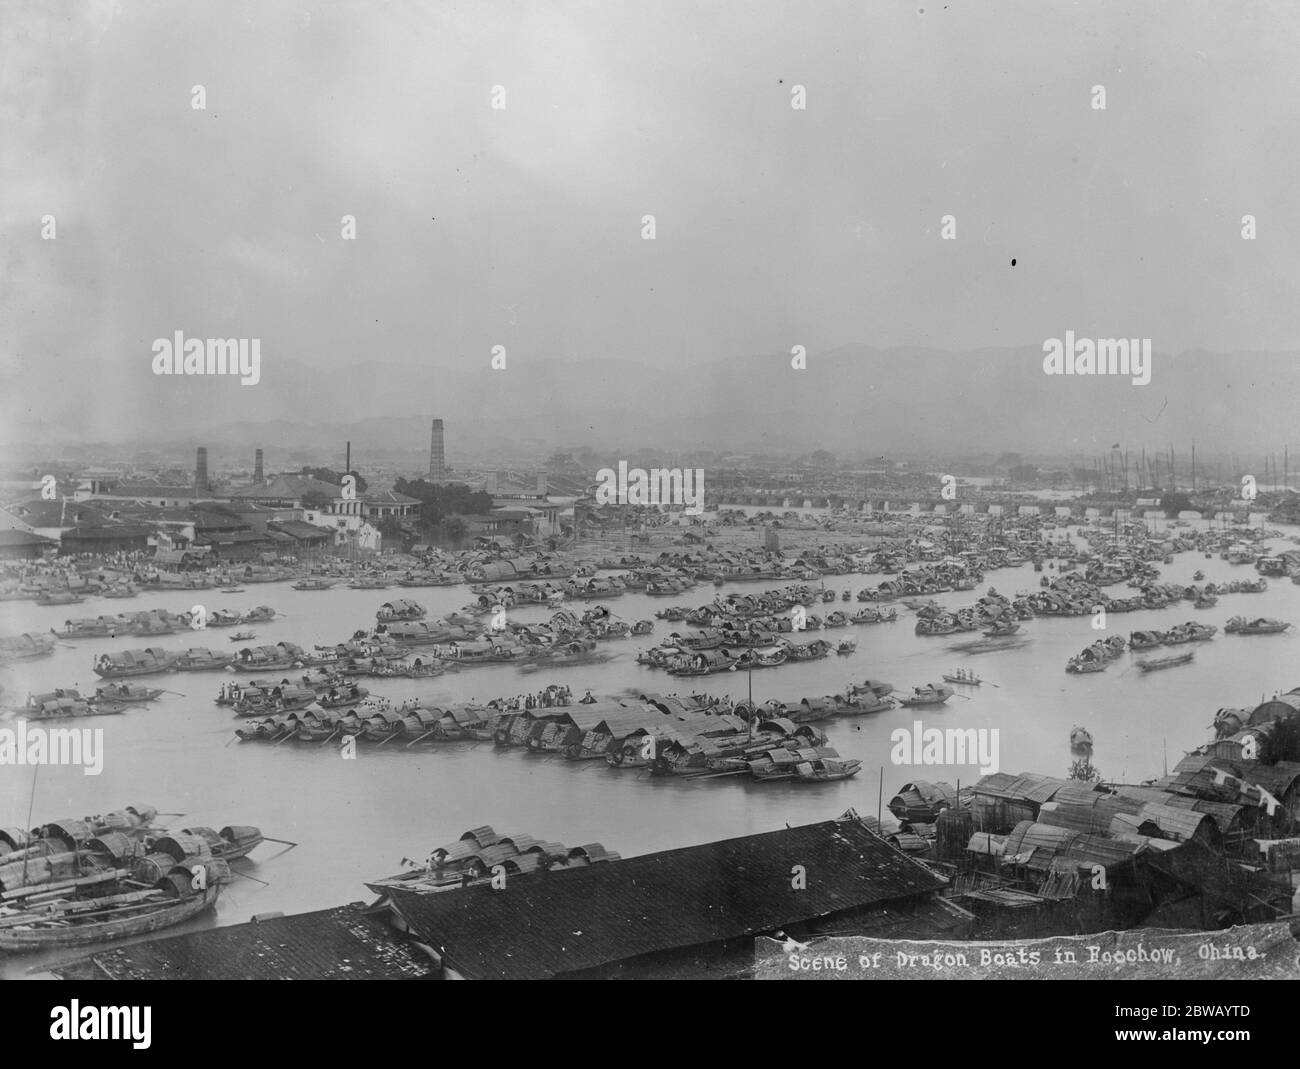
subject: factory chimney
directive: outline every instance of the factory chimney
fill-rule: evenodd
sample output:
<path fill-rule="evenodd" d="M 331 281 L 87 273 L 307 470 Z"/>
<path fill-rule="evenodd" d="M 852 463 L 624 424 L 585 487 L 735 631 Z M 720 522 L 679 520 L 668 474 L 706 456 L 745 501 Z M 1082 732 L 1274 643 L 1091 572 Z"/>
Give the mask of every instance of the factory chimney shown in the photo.
<path fill-rule="evenodd" d="M 436 485 L 445 482 L 446 477 L 444 443 L 444 430 L 443 419 L 433 419 L 431 426 L 431 433 L 429 467 L 429 481 Z"/>
<path fill-rule="evenodd" d="M 264 457 L 262 448 L 257 448 L 255 452 L 255 463 L 253 475 L 253 479 L 254 483 L 260 483 L 264 481 Z"/>
<path fill-rule="evenodd" d="M 208 463 L 207 447 L 198 447 L 196 457 L 195 480 L 195 491 L 206 494 L 209 488 Z"/>

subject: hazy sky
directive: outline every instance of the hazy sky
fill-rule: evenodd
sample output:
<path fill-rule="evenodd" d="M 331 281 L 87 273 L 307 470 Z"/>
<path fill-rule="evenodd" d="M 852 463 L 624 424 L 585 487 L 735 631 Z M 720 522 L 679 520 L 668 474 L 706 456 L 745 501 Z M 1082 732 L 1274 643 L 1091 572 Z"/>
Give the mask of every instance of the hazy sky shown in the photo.
<path fill-rule="evenodd" d="M 1300 8 L 1288 3 L 948 2 L 453 3 L 36 1 L 6 4 L 0 65 L 0 349 L 6 363 L 100 357 L 123 382 L 148 372 L 151 340 L 170 335 L 261 337 L 264 366 L 282 353 L 340 373 L 370 357 L 488 364 L 490 346 L 506 344 L 511 358 L 620 356 L 686 368 L 697 360 L 862 343 L 963 349 L 1032 344 L 1063 333 L 1152 338 L 1156 351 L 1295 349 L 1300 228 Z M 1259 239 L 1241 240 L 1242 215 L 1257 216 Z M 939 239 L 943 214 L 956 215 L 957 240 Z M 357 240 L 340 239 L 342 215 L 357 217 Z M 57 217 L 57 240 L 40 240 L 43 215 Z M 657 239 L 641 239 L 642 215 L 655 214 Z M 806 110 L 790 107 L 794 85 L 806 87 Z M 204 86 L 207 110 L 192 109 L 192 86 Z M 1091 107 L 1093 85 L 1105 86 L 1106 110 Z M 505 87 L 505 110 L 491 108 L 493 86 Z"/>

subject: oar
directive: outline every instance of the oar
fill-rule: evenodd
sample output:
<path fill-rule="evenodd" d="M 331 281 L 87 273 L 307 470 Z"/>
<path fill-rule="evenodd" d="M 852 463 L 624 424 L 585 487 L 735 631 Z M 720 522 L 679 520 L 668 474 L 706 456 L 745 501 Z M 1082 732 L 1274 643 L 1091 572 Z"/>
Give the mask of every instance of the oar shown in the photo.
<path fill-rule="evenodd" d="M 232 867 L 229 869 L 234 875 L 256 882 L 264 886 L 271 886 L 267 881 L 263 881 L 257 878 L 237 870 Z"/>
<path fill-rule="evenodd" d="M 297 727 L 290 731 L 282 738 L 276 741 L 273 745 L 277 746 L 295 736 L 297 732 Z"/>

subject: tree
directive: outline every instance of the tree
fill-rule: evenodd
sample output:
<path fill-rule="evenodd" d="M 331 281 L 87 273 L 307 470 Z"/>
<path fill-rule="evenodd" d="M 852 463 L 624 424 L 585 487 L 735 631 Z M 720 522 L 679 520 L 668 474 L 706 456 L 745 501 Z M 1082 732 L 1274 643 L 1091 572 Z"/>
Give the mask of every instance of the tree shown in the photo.
<path fill-rule="evenodd" d="M 331 498 L 322 492 L 314 490 L 308 490 L 301 498 L 303 505 L 308 508 L 320 510 L 327 509 L 332 502 Z"/>
<path fill-rule="evenodd" d="M 444 531 L 448 540 L 454 544 L 458 544 L 464 540 L 467 532 L 467 526 L 464 520 L 458 516 L 454 516 L 446 520 L 443 525 Z"/>
<path fill-rule="evenodd" d="M 304 466 L 301 471 L 301 475 L 317 479 L 330 484 L 341 486 L 343 481 L 343 474 L 329 468 Z M 351 472 L 356 482 L 356 489 L 358 493 L 364 493 L 367 489 L 367 481 L 356 471 Z"/>
<path fill-rule="evenodd" d="M 491 496 L 481 491 L 472 491 L 465 484 L 432 484 L 423 479 L 409 480 L 398 478 L 394 484 L 394 490 L 398 493 L 421 501 L 421 523 L 427 529 L 433 528 L 449 516 L 481 514 L 489 511 L 492 506 Z"/>

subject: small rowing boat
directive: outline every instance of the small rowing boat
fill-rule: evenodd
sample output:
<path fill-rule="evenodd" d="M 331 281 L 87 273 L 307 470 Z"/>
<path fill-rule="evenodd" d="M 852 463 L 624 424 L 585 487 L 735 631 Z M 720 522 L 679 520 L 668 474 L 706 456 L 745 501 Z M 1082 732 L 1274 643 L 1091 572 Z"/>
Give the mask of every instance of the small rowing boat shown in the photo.
<path fill-rule="evenodd" d="M 950 686 L 936 686 L 931 683 L 923 687 L 914 687 L 910 694 L 901 694 L 898 698 L 899 703 L 905 706 L 917 706 L 942 704 L 955 693 Z"/>
<path fill-rule="evenodd" d="M 1185 653 L 1161 658 L 1151 659 L 1136 662 L 1142 671 L 1147 672 L 1169 668 L 1190 663 L 1194 657 L 1194 651 L 1189 650 Z"/>

